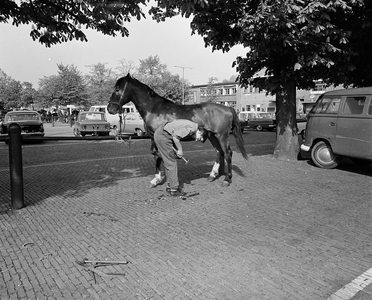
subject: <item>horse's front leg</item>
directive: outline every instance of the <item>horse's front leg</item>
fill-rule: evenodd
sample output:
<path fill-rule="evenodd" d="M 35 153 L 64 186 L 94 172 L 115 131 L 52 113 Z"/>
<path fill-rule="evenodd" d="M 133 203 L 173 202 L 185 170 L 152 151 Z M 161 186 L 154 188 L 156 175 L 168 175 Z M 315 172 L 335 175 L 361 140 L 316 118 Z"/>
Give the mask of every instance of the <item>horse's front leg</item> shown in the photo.
<path fill-rule="evenodd" d="M 151 146 L 151 152 L 154 156 L 155 162 L 155 174 L 154 178 L 150 181 L 151 187 L 155 187 L 161 183 L 163 181 L 164 177 L 162 174 L 161 167 L 162 159 L 158 152 L 155 142 L 152 139 Z"/>

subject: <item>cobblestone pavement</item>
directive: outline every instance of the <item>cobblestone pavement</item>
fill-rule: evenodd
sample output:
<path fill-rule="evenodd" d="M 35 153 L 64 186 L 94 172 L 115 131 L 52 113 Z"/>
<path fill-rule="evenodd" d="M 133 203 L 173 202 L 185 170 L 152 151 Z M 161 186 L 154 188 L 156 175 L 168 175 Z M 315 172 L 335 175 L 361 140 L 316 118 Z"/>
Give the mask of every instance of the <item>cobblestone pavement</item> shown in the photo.
<path fill-rule="evenodd" d="M 221 186 L 222 178 L 211 183 L 206 180 L 213 163 L 213 151 L 197 151 L 184 153 L 191 160 L 186 166 L 180 161 L 180 177 L 184 183 L 184 188 L 191 196 L 185 200 L 166 196 L 164 185 L 150 189 L 149 183 L 153 176 L 153 159 L 149 154 L 122 157 L 127 145 L 107 142 L 91 142 L 47 144 L 43 147 L 33 146 L 23 147 L 25 207 L 18 210 L 11 210 L 7 146 L 0 146 L 0 299 L 260 299 L 346 299 L 361 300 L 372 299 L 372 287 L 368 284 L 353 294 L 337 298 L 337 292 L 372 267 L 372 214 L 371 185 L 372 166 L 362 170 L 347 162 L 336 170 L 319 169 L 304 161 L 293 162 L 274 159 L 270 156 L 251 156 L 246 163 L 238 152 L 233 155 L 233 183 L 227 189 Z M 96 275 L 76 262 L 84 260 L 126 260 L 128 264 L 95 268 L 103 272 L 120 274 L 105 276 Z M 132 147 L 143 148 L 146 141 L 138 141 Z"/>

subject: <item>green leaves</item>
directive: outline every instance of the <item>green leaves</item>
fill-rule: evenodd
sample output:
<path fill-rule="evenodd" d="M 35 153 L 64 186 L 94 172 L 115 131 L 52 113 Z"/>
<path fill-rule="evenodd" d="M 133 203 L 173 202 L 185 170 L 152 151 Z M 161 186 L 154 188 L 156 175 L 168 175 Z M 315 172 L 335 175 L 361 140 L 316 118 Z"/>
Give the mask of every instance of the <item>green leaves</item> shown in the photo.
<path fill-rule="evenodd" d="M 25 1 L 21 2 L 13 0 L 3 0 L 0 3 L 0 22 L 7 22 L 12 19 L 14 25 L 29 23 L 35 24 L 30 34 L 32 38 L 49 47 L 55 44 L 70 41 L 74 39 L 82 41 L 87 41 L 85 34 L 81 29 L 82 25 L 106 34 L 114 36 L 119 33 L 122 36 L 128 36 L 128 31 L 123 24 L 130 21 L 130 15 L 140 20 L 145 15 L 141 9 L 146 5 L 147 0 L 123 1 L 89 0 L 80 1 L 78 0 L 67 0 L 63 1 L 47 0 L 41 0 Z M 124 15 L 123 22 L 116 22 L 117 18 L 122 18 Z"/>

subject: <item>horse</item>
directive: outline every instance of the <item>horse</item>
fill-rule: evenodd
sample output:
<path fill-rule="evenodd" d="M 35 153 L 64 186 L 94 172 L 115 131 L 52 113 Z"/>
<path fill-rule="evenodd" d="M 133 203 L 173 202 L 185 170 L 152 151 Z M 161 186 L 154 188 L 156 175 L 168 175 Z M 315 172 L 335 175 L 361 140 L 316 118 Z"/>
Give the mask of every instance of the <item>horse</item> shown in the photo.
<path fill-rule="evenodd" d="M 225 175 L 222 186 L 229 186 L 232 181 L 232 152 L 228 140 L 231 131 L 235 138 L 237 147 L 245 160 L 249 160 L 245 149 L 239 120 L 237 114 L 233 108 L 215 103 L 203 103 L 191 105 L 183 105 L 175 103 L 159 95 L 149 87 L 129 75 L 118 79 L 116 83 L 108 104 L 107 109 L 110 114 L 121 113 L 123 105 L 129 102 L 134 104 L 144 121 L 147 134 L 152 138 L 151 151 L 155 156 L 156 164 L 156 173 L 154 178 L 150 183 L 154 187 L 162 182 L 161 169 L 161 164 L 162 160 L 156 149 L 157 149 L 153 139 L 154 132 L 163 124 L 178 119 L 186 119 L 194 122 L 208 131 L 208 138 L 217 152 L 217 156 L 208 180 L 213 181 L 220 175 Z M 227 173 L 225 173 L 225 159 L 227 164 Z"/>

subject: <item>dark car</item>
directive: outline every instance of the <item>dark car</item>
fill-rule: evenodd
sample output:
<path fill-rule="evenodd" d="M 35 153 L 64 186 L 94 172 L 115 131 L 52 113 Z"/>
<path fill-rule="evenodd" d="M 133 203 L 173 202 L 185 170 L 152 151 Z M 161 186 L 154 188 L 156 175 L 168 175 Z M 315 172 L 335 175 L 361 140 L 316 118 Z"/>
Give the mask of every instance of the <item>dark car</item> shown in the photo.
<path fill-rule="evenodd" d="M 11 111 L 6 114 L 2 123 L 1 124 L 1 134 L 8 134 L 9 125 L 13 123 L 19 124 L 21 128 L 21 134 L 23 139 L 25 138 L 34 139 L 41 138 L 45 135 L 43 123 L 40 114 L 36 111 L 24 110 L 19 111 Z"/>
<path fill-rule="evenodd" d="M 110 132 L 110 124 L 106 118 L 105 113 L 101 112 L 87 111 L 81 111 L 78 115 L 77 119 L 75 122 L 73 130 L 74 135 L 78 137 L 79 136 L 91 135 L 102 136 L 108 136 Z"/>
<path fill-rule="evenodd" d="M 248 128 L 250 128 L 254 129 L 258 131 L 261 131 L 265 129 L 269 131 L 273 131 L 276 127 L 276 120 L 274 119 L 272 114 L 267 112 L 258 112 L 244 111 L 239 113 L 239 119 L 242 120 L 247 120 L 248 122 Z"/>

